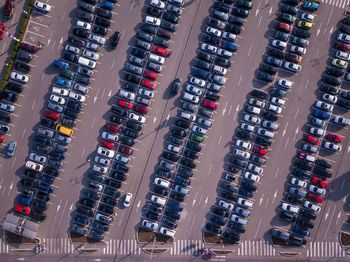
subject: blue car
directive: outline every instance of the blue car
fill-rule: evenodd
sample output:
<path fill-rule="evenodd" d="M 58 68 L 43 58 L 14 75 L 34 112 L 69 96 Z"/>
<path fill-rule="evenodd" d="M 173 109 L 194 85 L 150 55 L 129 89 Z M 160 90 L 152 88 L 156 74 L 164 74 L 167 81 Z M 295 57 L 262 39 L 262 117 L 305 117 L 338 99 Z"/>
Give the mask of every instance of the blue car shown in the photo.
<path fill-rule="evenodd" d="M 34 206 L 37 211 L 42 212 L 46 211 L 48 207 L 48 206 L 45 202 L 39 201 L 35 203 Z"/>
<path fill-rule="evenodd" d="M 208 72 L 201 69 L 196 68 L 192 67 L 191 72 L 193 76 L 198 77 L 202 79 L 207 79 L 209 78 L 209 74 Z"/>
<path fill-rule="evenodd" d="M 226 41 L 223 40 L 221 44 L 221 48 L 225 49 L 229 51 L 234 52 L 238 50 L 238 46 L 236 44 Z"/>
<path fill-rule="evenodd" d="M 318 109 L 314 109 L 312 112 L 312 116 L 314 116 L 314 117 L 327 120 L 330 119 L 331 115 L 328 113 Z"/>
<path fill-rule="evenodd" d="M 70 88 L 72 84 L 71 81 L 67 80 L 64 79 L 60 77 L 56 77 L 55 84 L 56 84 L 62 87 L 66 88 Z"/>
<path fill-rule="evenodd" d="M 293 229 L 292 227 L 292 232 L 305 237 L 309 237 L 310 236 L 310 232 L 309 231 L 302 228 L 297 225 L 294 225 Z"/>
<path fill-rule="evenodd" d="M 53 193 L 53 191 L 54 191 L 52 187 L 48 186 L 45 185 L 41 183 L 38 187 L 35 188 L 39 191 L 40 191 L 48 193 Z"/>
<path fill-rule="evenodd" d="M 102 8 L 108 10 L 113 10 L 114 6 L 114 5 L 113 3 L 108 1 L 102 0 L 100 3 L 100 8 Z"/>
<path fill-rule="evenodd" d="M 45 175 L 41 177 L 41 180 L 42 182 L 47 184 L 50 185 L 54 183 L 54 177 L 46 175 Z"/>
<path fill-rule="evenodd" d="M 170 202 L 167 203 L 167 208 L 174 210 L 178 212 L 181 212 L 183 209 L 183 207 L 177 204 Z"/>
<path fill-rule="evenodd" d="M 319 7 L 319 3 L 317 2 L 305 1 L 302 6 L 304 9 L 312 11 L 317 11 Z"/>
<path fill-rule="evenodd" d="M 61 60 L 57 59 L 53 61 L 53 65 L 61 69 L 69 69 L 69 64 Z"/>
<path fill-rule="evenodd" d="M 19 198 L 19 201 L 18 201 L 21 205 L 26 206 L 31 206 L 32 204 L 32 199 L 27 197 L 23 195 L 22 194 Z"/>

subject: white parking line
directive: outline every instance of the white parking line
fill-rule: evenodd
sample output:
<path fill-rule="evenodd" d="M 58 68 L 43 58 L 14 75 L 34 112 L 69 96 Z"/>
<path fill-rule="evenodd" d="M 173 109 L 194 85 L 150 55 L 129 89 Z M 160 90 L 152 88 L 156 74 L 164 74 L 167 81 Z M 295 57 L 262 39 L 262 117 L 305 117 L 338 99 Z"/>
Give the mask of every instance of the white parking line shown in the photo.
<path fill-rule="evenodd" d="M 26 32 L 39 36 L 43 38 L 45 38 L 45 36 L 32 32 L 28 30 L 26 30 Z"/>
<path fill-rule="evenodd" d="M 28 21 L 31 23 L 37 24 L 43 27 L 48 28 L 48 26 L 34 21 L 32 20 Z"/>

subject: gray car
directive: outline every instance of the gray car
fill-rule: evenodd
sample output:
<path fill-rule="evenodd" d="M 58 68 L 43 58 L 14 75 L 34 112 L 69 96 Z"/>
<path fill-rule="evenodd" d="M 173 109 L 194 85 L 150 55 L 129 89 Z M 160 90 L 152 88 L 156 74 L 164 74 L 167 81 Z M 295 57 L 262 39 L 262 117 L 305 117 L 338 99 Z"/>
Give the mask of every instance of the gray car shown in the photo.
<path fill-rule="evenodd" d="M 162 70 L 162 66 L 160 66 L 160 65 L 149 61 L 146 66 L 147 68 L 148 69 L 149 69 L 156 72 L 160 73 Z"/>
<path fill-rule="evenodd" d="M 152 42 L 154 38 L 153 36 L 141 31 L 138 31 L 136 35 L 138 38 L 146 41 L 150 43 Z"/>
<path fill-rule="evenodd" d="M 142 73 L 142 68 L 136 66 L 128 63 L 126 63 L 124 67 L 124 69 L 128 72 L 133 73 L 137 75 L 141 75 Z"/>
<path fill-rule="evenodd" d="M 147 51 L 149 51 L 151 48 L 151 44 L 141 40 L 137 40 L 136 42 L 136 46 L 137 46 Z"/>
<path fill-rule="evenodd" d="M 204 118 L 200 117 L 201 118 L 197 118 L 197 122 L 198 124 L 206 127 L 209 128 L 212 126 L 212 122 Z"/>
<path fill-rule="evenodd" d="M 56 104 L 52 102 L 48 102 L 48 103 L 47 107 L 52 110 L 56 112 L 61 113 L 63 112 L 63 107 Z"/>
<path fill-rule="evenodd" d="M 135 56 L 129 55 L 128 57 L 128 61 L 133 64 L 137 66 L 141 66 L 141 68 L 144 64 L 144 60 Z"/>

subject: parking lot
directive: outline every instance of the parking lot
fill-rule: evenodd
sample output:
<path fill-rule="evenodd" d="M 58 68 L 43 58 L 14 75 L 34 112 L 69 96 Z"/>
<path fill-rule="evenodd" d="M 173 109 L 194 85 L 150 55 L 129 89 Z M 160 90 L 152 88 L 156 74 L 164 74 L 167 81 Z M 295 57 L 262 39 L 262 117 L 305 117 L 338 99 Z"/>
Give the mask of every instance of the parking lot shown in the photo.
<path fill-rule="evenodd" d="M 328 257 L 331 253 L 344 254 L 334 244 L 340 229 L 346 228 L 347 214 L 346 197 L 348 193 L 346 182 L 348 178 L 349 127 L 342 128 L 330 122 L 326 124 L 327 131 L 343 136 L 341 151 L 334 153 L 322 148 L 314 155 L 331 163 L 333 175 L 327 192 L 305 248 L 291 248 L 271 247 L 271 227 L 289 230 L 291 224 L 283 221 L 277 216 L 279 207 L 290 185 L 291 166 L 296 155 L 301 150 L 303 134 L 311 128 L 309 116 L 317 99 L 321 99 L 323 92 L 317 91 L 322 73 L 335 55 L 334 40 L 337 36 L 336 25 L 342 18 L 346 1 L 331 3 L 321 0 L 321 7 L 316 11 L 306 52 L 301 63 L 302 69 L 295 74 L 279 69 L 276 79 L 287 79 L 293 83 L 285 98 L 282 113 L 277 122 L 279 126 L 274 135 L 266 157 L 262 175 L 253 198 L 254 203 L 246 227 L 246 232 L 240 235 L 240 245 L 224 247 L 238 250 L 235 254 L 239 256 L 272 257 L 279 251 L 301 252 L 304 257 Z M 178 255 L 195 255 L 196 251 L 187 240 L 200 241 L 205 228 L 206 221 L 210 221 L 212 205 L 222 200 L 222 181 L 228 171 L 234 149 L 244 150 L 235 141 L 245 139 L 234 137 L 245 115 L 246 102 L 254 96 L 247 95 L 254 89 L 270 92 L 272 86 L 256 78 L 260 62 L 264 61 L 264 54 L 274 37 L 278 14 L 279 1 L 255 2 L 235 43 L 239 47 L 230 60 L 232 64 L 224 76 L 228 80 L 219 93 L 218 108 L 209 119 L 199 113 L 189 130 L 195 125 L 202 127 L 198 122 L 201 117 L 212 122 L 208 131 L 202 134 L 204 139 L 198 156 L 185 150 L 178 156 L 186 157 L 178 160 L 174 172 L 184 167 L 193 167 L 193 175 L 184 202 L 180 204 L 181 195 L 167 194 L 174 200 L 168 201 L 183 206 L 180 220 L 175 219 L 176 227 L 175 244 L 166 244 L 172 251 L 162 256 L 174 259 Z M 110 247 L 101 250 L 101 254 L 126 256 L 134 252 L 127 241 L 135 241 L 135 231 L 142 220 L 155 221 L 153 215 L 146 215 L 152 195 L 163 194 L 161 188 L 155 193 L 153 184 L 157 176 L 165 181 L 164 177 L 153 175 L 157 172 L 160 161 L 172 162 L 174 148 L 168 149 L 168 133 L 184 123 L 177 122 L 181 100 L 189 75 L 194 74 L 193 66 L 200 68 L 199 59 L 194 59 L 203 42 L 203 36 L 211 9 L 212 1 L 194 1 L 184 7 L 176 32 L 172 34 L 169 49 L 172 53 L 166 60 L 155 82 L 157 86 L 141 132 L 132 146 L 133 153 L 129 160 L 125 179 L 119 189 L 121 196 L 114 210 L 117 214 L 104 237 Z M 142 3 L 120 3 L 115 7 L 107 35 L 107 44 L 99 50 L 100 57 L 91 81 L 85 103 L 77 122 L 71 143 L 68 147 L 61 175 L 55 181 L 46 213 L 47 219 L 41 223 L 39 234 L 44 239 L 54 239 L 49 254 L 59 256 L 65 253 L 52 251 L 64 245 L 58 239 L 66 239 L 72 225 L 80 196 L 81 189 L 88 186 L 88 170 L 95 166 L 95 153 L 100 144 L 106 121 L 110 121 L 110 108 L 121 100 L 118 93 L 125 84 L 125 65 L 137 35 L 149 4 L 147 0 L 144 7 Z M 30 63 L 29 81 L 15 103 L 16 109 L 5 144 L 12 140 L 17 142 L 15 157 L 1 159 L 1 195 L 10 199 L 0 209 L 3 216 L 14 206 L 12 201 L 21 189 L 17 184 L 25 170 L 24 165 L 30 152 L 31 144 L 52 89 L 58 72 L 51 64 L 54 59 L 59 59 L 76 22 L 77 9 L 76 2 L 67 1 L 62 5 L 53 0 L 49 2 L 54 8 L 47 14 L 33 13 L 25 37 L 26 42 L 36 44 L 40 41 L 46 45 L 36 53 Z M 120 31 L 120 42 L 115 50 L 110 47 L 110 39 L 115 31 Z M 350 117 L 348 110 L 335 105 L 332 116 Z M 178 95 L 172 95 L 172 83 L 177 77 L 183 80 Z M 126 193 L 133 193 L 129 207 L 122 207 Z M 344 79 L 340 91 L 349 91 L 349 82 Z M 161 213 L 157 220 L 164 221 L 168 214 Z M 184 146 L 197 137 L 185 138 Z M 173 177 L 175 183 L 190 183 Z M 109 172 L 116 171 L 114 159 Z M 146 256 L 143 252 L 136 251 L 135 256 Z M 153 243 L 153 247 L 161 247 L 161 243 Z M 320 253 L 316 246 L 328 251 Z M 71 63 L 73 70 L 77 68 L 76 63 Z M 159 222 L 159 227 L 165 227 L 164 222 Z M 89 219 L 88 229 L 94 221 Z M 120 146 L 115 146 L 115 150 L 120 152 Z M 204 245 L 195 242 L 198 248 Z M 193 134 L 198 135 L 198 128 Z M 57 226 L 52 228 L 54 222 Z"/>

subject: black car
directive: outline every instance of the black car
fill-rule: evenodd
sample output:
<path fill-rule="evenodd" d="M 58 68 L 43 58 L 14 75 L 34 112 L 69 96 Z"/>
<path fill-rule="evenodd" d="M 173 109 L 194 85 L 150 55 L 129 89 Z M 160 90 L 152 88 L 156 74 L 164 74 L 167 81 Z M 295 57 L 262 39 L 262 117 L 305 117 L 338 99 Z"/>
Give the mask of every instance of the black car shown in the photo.
<path fill-rule="evenodd" d="M 153 203 L 149 202 L 145 205 L 145 210 L 151 211 L 151 212 L 156 213 L 160 213 L 164 210 L 163 209 L 162 207 L 155 206 Z"/>
<path fill-rule="evenodd" d="M 94 212 L 92 210 L 82 206 L 78 206 L 78 209 L 77 207 L 76 212 L 83 215 L 88 217 L 92 217 L 94 216 Z"/>
<path fill-rule="evenodd" d="M 229 68 L 231 65 L 231 61 L 228 59 L 218 56 L 215 58 L 215 62 L 213 62 L 217 65 L 222 66 L 226 68 Z"/>
<path fill-rule="evenodd" d="M 256 77 L 257 75 L 257 78 L 263 81 L 268 82 L 272 82 L 273 80 L 273 76 L 270 74 L 265 72 L 259 71 L 258 70 Z"/>
<path fill-rule="evenodd" d="M 133 146 L 135 144 L 135 140 L 134 139 L 129 137 L 123 136 L 120 140 L 119 142 L 122 144 L 129 146 Z"/>
<path fill-rule="evenodd" d="M 132 83 L 139 84 L 139 83 L 141 79 L 139 76 L 134 75 L 127 73 L 126 73 L 124 78 L 125 78 L 126 81 L 128 81 Z"/>
<path fill-rule="evenodd" d="M 122 132 L 122 134 L 128 137 L 133 138 L 137 138 L 139 135 L 140 134 L 136 131 L 129 129 L 125 128 Z"/>
<path fill-rule="evenodd" d="M 266 99 L 268 95 L 267 93 L 260 90 L 255 89 L 255 90 L 252 91 L 248 94 L 251 96 L 265 100 Z"/>
<path fill-rule="evenodd" d="M 264 165 L 266 163 L 266 159 L 262 157 L 258 156 L 254 154 L 253 153 L 250 157 L 250 161 L 251 161 L 258 165 L 259 166 Z"/>
<path fill-rule="evenodd" d="M 20 84 L 12 82 L 9 82 L 6 87 L 9 90 L 14 92 L 19 93 L 23 92 L 23 88 Z"/>
<path fill-rule="evenodd" d="M 18 98 L 18 95 L 14 93 L 3 91 L 4 92 L 0 93 L 0 98 L 11 102 L 16 102 Z"/>
<path fill-rule="evenodd" d="M 73 34 L 84 39 L 86 39 L 87 38 L 89 34 L 88 30 L 76 28 L 74 28 L 72 32 L 73 32 Z"/>
<path fill-rule="evenodd" d="M 283 211 L 279 213 L 279 217 L 284 220 L 289 222 L 293 222 L 296 221 L 296 216 L 295 218 L 294 214 L 284 211 Z"/>
<path fill-rule="evenodd" d="M 173 82 L 171 86 L 171 93 L 172 95 L 176 95 L 179 91 L 181 85 L 182 79 L 180 78 L 176 78 Z"/>
<path fill-rule="evenodd" d="M 280 7 L 280 11 L 286 13 L 293 15 L 296 15 L 298 11 L 298 9 L 292 6 L 288 5 L 281 5 Z"/>
<path fill-rule="evenodd" d="M 246 230 L 244 226 L 236 223 L 231 222 L 227 227 L 229 228 L 238 234 L 242 234 L 245 233 Z"/>
<path fill-rule="evenodd" d="M 305 179 L 303 178 L 309 178 L 311 177 L 311 173 L 303 170 L 297 169 L 293 169 L 292 174 L 297 177 Z"/>
<path fill-rule="evenodd" d="M 182 145 L 184 141 L 181 139 L 175 136 L 171 136 L 173 135 L 169 136 L 167 139 L 167 142 L 172 143 L 176 145 Z"/>
<path fill-rule="evenodd" d="M 88 176 L 89 179 L 96 182 L 103 183 L 105 182 L 106 178 L 105 176 L 102 176 L 95 173 L 89 173 Z"/>
<path fill-rule="evenodd" d="M 205 228 L 208 232 L 213 233 L 219 235 L 222 233 L 222 229 L 221 231 L 220 227 L 210 223 L 207 223 L 205 226 Z"/>
<path fill-rule="evenodd" d="M 277 121 L 278 119 L 278 115 L 276 113 L 268 111 L 266 111 L 262 114 L 265 119 L 272 121 Z"/>
<path fill-rule="evenodd" d="M 78 112 L 80 112 L 82 109 L 82 104 L 80 102 L 73 100 L 69 100 L 66 105 L 67 107 L 72 109 Z"/>
<path fill-rule="evenodd" d="M 181 162 L 181 164 L 192 169 L 195 169 L 196 167 L 196 165 L 194 161 L 189 159 L 182 159 Z"/>
<path fill-rule="evenodd" d="M 113 18 L 112 17 L 112 12 L 108 10 L 97 8 L 96 10 L 96 14 L 99 16 L 109 19 Z"/>
<path fill-rule="evenodd" d="M 96 25 L 97 26 L 93 26 L 92 31 L 93 32 L 99 35 L 106 36 L 108 32 L 108 30 L 104 27 Z"/>
<path fill-rule="evenodd" d="M 187 129 L 188 128 L 190 127 L 190 122 L 180 119 L 176 119 L 175 124 L 176 126 Z"/>
<path fill-rule="evenodd" d="M 75 63 L 77 63 L 79 58 L 78 56 L 71 53 L 65 52 L 63 56 L 63 58 L 67 60 L 68 61 Z"/>
<path fill-rule="evenodd" d="M 209 54 L 202 51 L 197 51 L 197 58 L 201 59 L 202 60 L 210 63 L 214 63 L 215 57 L 214 55 Z"/>
<path fill-rule="evenodd" d="M 155 221 L 158 221 L 160 219 L 160 215 L 159 214 L 148 211 L 149 212 L 145 212 L 144 216 L 148 219 Z"/>
<path fill-rule="evenodd" d="M 327 67 L 326 69 L 326 73 L 333 76 L 338 77 L 342 77 L 345 73 L 345 71 L 338 69 L 334 67 Z"/>
<path fill-rule="evenodd" d="M 206 92 L 205 94 L 205 98 L 206 98 L 213 101 L 218 101 L 220 97 L 219 95 L 212 92 Z"/>
<path fill-rule="evenodd" d="M 246 168 L 248 166 L 248 162 L 243 160 L 238 159 L 234 157 L 233 157 L 231 158 L 230 158 L 229 162 L 234 165 L 241 168 Z"/>
<path fill-rule="evenodd" d="M 40 124 L 46 127 L 53 129 L 55 129 L 56 125 L 56 121 L 51 120 L 46 118 L 41 118 L 40 120 Z"/>
<path fill-rule="evenodd" d="M 47 166 L 43 168 L 45 169 L 44 170 L 43 172 L 52 176 L 57 177 L 59 175 L 59 171 L 55 168 L 54 168 Z"/>
<path fill-rule="evenodd" d="M 159 169 L 159 170 L 156 171 L 156 175 L 163 178 L 168 179 L 172 178 L 173 173 L 171 172 Z"/>
<path fill-rule="evenodd" d="M 162 220 L 162 224 L 166 227 L 171 229 L 175 229 L 177 226 L 177 224 L 165 218 L 163 219 Z"/>
<path fill-rule="evenodd" d="M 153 189 L 153 192 L 159 195 L 164 196 L 168 196 L 169 193 L 169 189 L 160 187 L 159 186 L 155 186 Z"/>
<path fill-rule="evenodd" d="M 193 150 L 197 152 L 200 152 L 202 148 L 201 147 L 199 144 L 193 141 L 188 141 L 186 145 L 186 148 Z"/>
<path fill-rule="evenodd" d="M 336 77 L 326 74 L 322 74 L 322 81 L 324 81 L 324 82 L 334 86 L 338 86 L 341 85 L 342 81 L 342 80 Z"/>
<path fill-rule="evenodd" d="M 223 191 L 221 193 L 220 191 L 220 196 L 224 199 L 228 200 L 229 201 L 233 201 L 237 200 L 237 198 L 234 194 L 234 193 Z"/>
<path fill-rule="evenodd" d="M 171 130 L 171 134 L 175 136 L 184 138 L 184 137 L 188 136 L 188 131 L 176 128 L 175 128 Z"/>
<path fill-rule="evenodd" d="M 174 24 L 177 24 L 179 22 L 179 18 L 178 16 L 174 14 L 169 12 L 165 12 L 163 16 L 162 15 L 162 19 L 163 19 Z"/>
<path fill-rule="evenodd" d="M 40 178 L 41 174 L 36 172 L 32 170 L 27 169 L 27 170 L 24 171 L 24 176 L 27 176 L 25 177 L 35 180 L 33 179 L 37 179 Z"/>
<path fill-rule="evenodd" d="M 101 202 L 102 202 L 111 206 L 116 206 L 117 204 L 117 199 L 113 197 L 109 196 L 103 196 L 101 200 Z"/>
<path fill-rule="evenodd" d="M 293 33 L 294 35 L 299 36 L 303 38 L 309 38 L 311 36 L 311 32 L 308 30 L 302 29 L 295 27 L 294 26 Z"/>
<path fill-rule="evenodd" d="M 350 102 L 348 101 L 343 100 L 339 99 L 336 104 L 338 106 L 346 109 L 350 109 Z"/>
<path fill-rule="evenodd" d="M 332 166 L 332 164 L 324 159 L 316 159 L 315 164 L 321 166 L 325 168 L 331 168 Z"/>
<path fill-rule="evenodd" d="M 37 187 L 39 185 L 39 181 L 35 181 L 31 179 L 27 178 L 23 178 L 20 180 L 20 184 L 24 187 Z"/>
<path fill-rule="evenodd" d="M 231 12 L 231 14 L 239 16 L 245 18 L 249 15 L 249 11 L 245 9 L 241 8 L 233 8 Z"/>
<path fill-rule="evenodd" d="M 22 61 L 27 62 L 27 63 L 31 61 L 33 57 L 32 55 L 22 50 L 19 50 L 17 54 L 17 59 L 21 60 Z"/>
<path fill-rule="evenodd" d="M 111 46 L 114 48 L 116 48 L 119 42 L 120 36 L 120 34 L 117 30 L 113 35 L 111 41 Z"/>
<path fill-rule="evenodd" d="M 167 40 L 159 37 L 155 37 L 153 40 L 153 44 L 166 48 L 168 48 L 170 46 L 170 42 Z"/>
<path fill-rule="evenodd" d="M 316 214 L 311 211 L 305 210 L 307 209 L 303 209 L 299 212 L 299 216 L 300 216 L 307 219 L 314 220 L 317 218 Z"/>
<path fill-rule="evenodd" d="M 312 165 L 309 163 L 305 161 L 297 159 L 294 160 L 294 165 L 297 167 L 307 171 L 311 171 L 312 169 Z"/>
<path fill-rule="evenodd" d="M 140 29 L 143 31 L 152 35 L 156 34 L 157 30 L 157 28 L 158 27 L 147 24 L 142 24 Z"/>
<path fill-rule="evenodd" d="M 131 54 L 142 59 L 144 59 L 146 57 L 147 53 L 146 51 L 138 49 L 132 49 L 131 53 L 133 53 Z"/>
<path fill-rule="evenodd" d="M 313 172 L 319 176 L 326 178 L 330 178 L 332 175 L 332 173 L 323 167 L 317 166 L 315 166 L 313 170 Z"/>
<path fill-rule="evenodd" d="M 228 217 L 229 214 L 230 213 L 225 210 L 221 208 L 214 206 L 213 207 L 212 205 L 211 210 L 212 213 L 222 217 Z"/>
<path fill-rule="evenodd" d="M 162 19 L 160 26 L 160 28 L 164 29 L 170 32 L 175 32 L 176 30 L 176 25 L 170 22 L 163 20 Z"/>
<path fill-rule="evenodd" d="M 178 170 L 178 175 L 182 176 L 180 177 L 188 178 L 193 176 L 193 171 L 185 167 L 181 166 L 180 166 Z"/>
<path fill-rule="evenodd" d="M 173 153 L 172 153 L 165 151 L 162 154 L 163 158 L 164 158 L 173 162 L 177 162 L 180 158 L 179 156 Z"/>
<path fill-rule="evenodd" d="M 85 206 L 89 208 L 94 208 L 96 206 L 96 202 L 93 200 L 87 198 L 83 198 L 79 200 L 79 204 L 82 204 L 80 205 Z"/>
<path fill-rule="evenodd" d="M 116 189 L 120 188 L 122 184 L 121 183 L 121 182 L 113 180 L 114 179 L 107 179 L 105 183 L 106 185 L 115 189 Z"/>
<path fill-rule="evenodd" d="M 285 200 L 290 203 L 293 204 L 302 204 L 304 201 L 305 200 L 301 197 L 294 195 L 289 194 L 285 196 Z"/>
<path fill-rule="evenodd" d="M 69 108 L 66 108 L 64 111 L 64 113 L 65 115 L 74 119 L 77 119 L 78 115 L 78 111 L 77 113 L 76 111 Z"/>
<path fill-rule="evenodd" d="M 285 56 L 285 52 L 281 50 L 275 48 L 269 47 L 267 49 L 267 54 L 268 54 L 275 57 L 280 58 L 284 58 Z"/>
<path fill-rule="evenodd" d="M 53 150 L 55 151 L 51 151 L 49 154 L 49 158 L 50 157 L 54 159 L 60 160 L 64 160 L 65 158 L 65 157 L 64 153 L 57 151 Z"/>
<path fill-rule="evenodd" d="M 106 195 L 110 196 L 114 198 L 119 198 L 121 195 L 121 193 L 115 189 L 107 187 L 105 187 L 104 190 L 103 194 L 104 193 Z"/>
<path fill-rule="evenodd" d="M 17 70 L 24 73 L 28 73 L 30 70 L 30 66 L 24 63 L 17 61 L 19 62 L 15 62 L 15 65 L 14 65 Z"/>
<path fill-rule="evenodd" d="M 68 42 L 78 47 L 83 47 L 87 44 L 86 43 L 85 41 L 73 36 L 71 36 L 68 38 Z"/>
<path fill-rule="evenodd" d="M 225 170 L 227 170 L 227 171 L 232 173 L 234 174 L 238 173 L 240 169 L 233 165 L 227 165 L 229 164 L 225 165 Z"/>
<path fill-rule="evenodd" d="M 320 88 L 321 90 L 330 94 L 335 95 L 339 93 L 339 89 L 331 85 L 329 85 L 324 83 L 320 83 Z"/>
<path fill-rule="evenodd" d="M 184 156 L 188 158 L 193 159 L 193 160 L 198 159 L 199 155 L 198 153 L 190 150 L 185 150 L 184 152 Z"/>
<path fill-rule="evenodd" d="M 138 124 L 138 122 L 132 120 L 128 120 L 130 121 L 127 121 L 126 125 L 127 127 L 132 129 L 136 131 L 141 131 L 142 127 L 142 125 L 140 124 Z"/>
<path fill-rule="evenodd" d="M 278 69 L 278 68 L 271 65 L 266 64 L 264 63 L 260 63 L 259 68 L 261 71 L 266 72 L 272 75 L 275 75 L 277 73 Z"/>
<path fill-rule="evenodd" d="M 242 30 L 240 26 L 232 24 L 227 24 L 225 28 L 225 32 L 226 31 L 237 35 L 241 33 L 241 29 Z"/>
<path fill-rule="evenodd" d="M 233 242 L 238 242 L 240 240 L 240 236 L 236 234 L 226 231 L 225 231 L 222 236 L 227 239 Z"/>
<path fill-rule="evenodd" d="M 306 244 L 306 240 L 304 238 L 297 236 L 293 234 L 291 235 L 290 236 L 290 237 L 288 241 L 289 244 L 296 246 L 302 246 Z"/>
<path fill-rule="evenodd" d="M 219 44 L 221 40 L 219 39 L 221 38 L 216 36 L 204 34 L 203 37 L 203 42 L 211 44 L 216 46 L 219 45 Z"/>
<path fill-rule="evenodd" d="M 175 184 L 182 186 L 189 186 L 191 184 L 191 180 L 183 178 L 179 176 L 176 176 L 175 179 Z"/>
<path fill-rule="evenodd" d="M 225 220 L 224 218 L 213 215 L 212 215 L 209 220 L 210 220 L 210 222 L 216 225 L 220 226 L 224 226 L 226 222 L 226 218 Z"/>
<path fill-rule="evenodd" d="M 149 6 L 146 10 L 146 13 L 150 15 L 158 18 L 161 17 L 162 13 L 163 15 L 163 10 L 153 7 Z"/>
<path fill-rule="evenodd" d="M 254 184 L 247 181 L 242 181 L 240 185 L 242 188 L 247 190 L 251 192 L 255 192 L 257 189 L 257 188 Z"/>
<path fill-rule="evenodd" d="M 111 22 L 108 20 L 97 16 L 95 19 L 95 21 L 94 21 L 97 25 L 108 28 L 109 26 L 110 28 Z"/>
<path fill-rule="evenodd" d="M 311 228 L 311 229 L 314 228 L 314 224 L 313 222 L 302 217 L 299 217 L 298 221 L 297 221 L 299 225 L 300 226 L 306 229 Z"/>
<path fill-rule="evenodd" d="M 255 143 L 261 146 L 270 146 L 272 143 L 273 142 L 269 139 L 265 138 L 261 136 L 257 136 L 255 140 Z"/>
<path fill-rule="evenodd" d="M 117 116 L 113 115 L 112 114 L 109 118 L 109 122 L 110 121 L 116 124 L 121 124 L 123 122 L 123 118 L 121 118 Z"/>
<path fill-rule="evenodd" d="M 113 207 L 108 206 L 103 204 L 100 204 L 98 208 L 99 211 L 108 215 L 112 215 L 114 212 L 114 211 Z"/>
<path fill-rule="evenodd" d="M 179 220 L 181 216 L 179 216 L 181 215 L 171 210 L 167 209 L 166 210 L 164 214 L 166 216 L 173 221 Z"/>
<path fill-rule="evenodd" d="M 45 137 L 44 136 L 36 135 L 33 140 L 34 140 L 34 142 L 41 144 L 45 146 L 51 146 L 53 142 L 52 141 L 52 140 Z"/>
<path fill-rule="evenodd" d="M 228 4 L 221 2 L 214 2 L 213 6 L 212 7 L 216 10 L 226 13 L 228 13 L 230 10 L 231 6 Z"/>
<path fill-rule="evenodd" d="M 239 25 L 237 26 L 242 26 L 244 24 L 245 20 L 243 18 L 235 16 L 230 16 L 228 21 L 230 24 Z"/>

